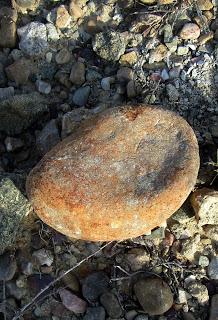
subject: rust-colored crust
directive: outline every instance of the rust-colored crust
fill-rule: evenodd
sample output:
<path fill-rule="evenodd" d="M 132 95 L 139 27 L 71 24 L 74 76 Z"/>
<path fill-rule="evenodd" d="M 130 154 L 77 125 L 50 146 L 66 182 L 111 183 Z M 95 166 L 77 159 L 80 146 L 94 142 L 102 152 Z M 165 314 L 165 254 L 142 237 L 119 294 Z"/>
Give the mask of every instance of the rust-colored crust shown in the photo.
<path fill-rule="evenodd" d="M 140 105 L 115 108 L 106 111 L 90 120 L 84 122 L 76 132 L 61 142 L 48 153 L 31 172 L 27 180 L 27 193 L 37 214 L 47 224 L 70 237 L 95 241 L 121 240 L 141 235 L 160 225 L 181 206 L 194 187 L 199 169 L 199 156 L 197 140 L 191 128 L 185 120 L 173 113 L 157 107 Z"/>

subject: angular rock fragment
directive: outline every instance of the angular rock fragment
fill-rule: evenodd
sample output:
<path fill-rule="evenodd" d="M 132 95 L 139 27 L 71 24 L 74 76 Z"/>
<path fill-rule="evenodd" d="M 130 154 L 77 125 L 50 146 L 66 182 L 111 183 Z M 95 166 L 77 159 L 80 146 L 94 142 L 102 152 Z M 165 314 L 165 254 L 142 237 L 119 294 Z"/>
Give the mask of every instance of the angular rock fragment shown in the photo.
<path fill-rule="evenodd" d="M 196 218 L 200 226 L 207 225 L 214 225 L 218 224 L 218 192 L 214 190 L 206 188 L 202 188 L 202 189 L 197 190 L 192 194 L 191 198 L 191 202 L 194 209 Z"/>
<path fill-rule="evenodd" d="M 69 291 L 69 290 L 63 288 L 59 290 L 59 292 L 63 305 L 69 310 L 77 314 L 83 313 L 85 312 L 87 307 L 87 303 L 83 300 L 78 297 L 74 294 Z"/>
<path fill-rule="evenodd" d="M 209 320 L 218 320 L 218 294 L 214 294 L 216 295 L 212 296 L 211 303 L 210 313 L 210 317 Z"/>
<path fill-rule="evenodd" d="M 7 48 L 14 48 L 16 44 L 17 35 L 16 31 L 17 29 L 16 24 L 18 16 L 17 15 L 17 11 L 9 7 L 2 7 L 2 5 L 1 4 L 0 17 L 0 47 Z"/>
<path fill-rule="evenodd" d="M 46 25 L 40 22 L 32 22 L 18 29 L 18 34 L 20 38 L 19 47 L 25 54 L 30 56 L 33 57 L 37 57 L 41 56 L 45 53 L 48 48 L 47 37 L 47 32 Z"/>
<path fill-rule="evenodd" d="M 31 212 L 31 207 L 28 201 L 16 187 L 12 181 L 8 178 L 0 176 L 0 242 L 1 244 L 0 251 L 1 254 L 7 247 L 12 245 L 16 237 L 22 218 L 27 215 Z"/>
<path fill-rule="evenodd" d="M 97 33 L 93 41 L 93 50 L 102 58 L 109 61 L 118 61 L 120 57 L 124 54 L 126 46 L 126 42 L 127 42 L 124 36 L 117 32 L 112 31 L 108 32 Z"/>
<path fill-rule="evenodd" d="M 48 111 L 48 107 L 46 101 L 39 93 L 35 93 L 28 94 L 16 95 L 13 97 L 0 102 L 0 130 L 10 135 L 18 134 L 22 132 L 23 130 L 27 128 L 43 114 Z"/>
<path fill-rule="evenodd" d="M 91 119 L 84 122 L 75 132 L 52 149 L 33 170 L 27 180 L 27 192 L 37 214 L 42 218 L 44 222 L 70 237 L 93 240 L 93 241 L 123 239 L 141 235 L 164 223 L 167 218 L 181 206 L 191 191 L 195 183 L 199 166 L 199 160 L 197 140 L 191 128 L 185 120 L 171 112 L 158 108 L 140 105 L 142 106 L 126 106 L 108 110 Z"/>

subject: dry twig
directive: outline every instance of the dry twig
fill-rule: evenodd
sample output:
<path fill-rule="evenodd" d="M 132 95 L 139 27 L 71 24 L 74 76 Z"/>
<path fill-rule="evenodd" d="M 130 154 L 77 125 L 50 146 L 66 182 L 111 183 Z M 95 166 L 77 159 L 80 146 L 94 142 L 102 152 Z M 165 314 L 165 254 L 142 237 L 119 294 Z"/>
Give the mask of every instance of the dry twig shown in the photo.
<path fill-rule="evenodd" d="M 40 298 L 42 294 L 55 285 L 65 276 L 71 272 L 76 269 L 85 262 L 100 252 L 112 243 L 112 240 L 104 245 L 99 249 L 93 253 L 83 259 L 74 266 L 69 269 L 62 274 L 57 278 L 54 280 L 43 289 L 27 304 L 14 316 L 12 320 L 18 320 L 27 310 L 31 308 L 36 301 Z"/>

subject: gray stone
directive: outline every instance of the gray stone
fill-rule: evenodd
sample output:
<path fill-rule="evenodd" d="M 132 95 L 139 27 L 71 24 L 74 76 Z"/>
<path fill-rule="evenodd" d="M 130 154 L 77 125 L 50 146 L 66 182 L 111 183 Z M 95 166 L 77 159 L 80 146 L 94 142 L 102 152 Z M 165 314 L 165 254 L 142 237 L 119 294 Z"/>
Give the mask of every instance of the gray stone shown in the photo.
<path fill-rule="evenodd" d="M 55 24 L 49 23 L 46 24 L 47 32 L 47 37 L 48 41 L 57 41 L 59 39 L 59 35 L 57 30 L 55 26 L 53 25 Z"/>
<path fill-rule="evenodd" d="M 169 75 L 170 79 L 174 79 L 179 78 L 181 70 L 181 68 L 179 67 L 175 67 L 173 68 L 169 71 Z"/>
<path fill-rule="evenodd" d="M 0 252 L 2 252 L 9 246 L 11 246 L 16 238 L 22 220 L 24 216 L 25 216 L 31 212 L 31 207 L 28 201 L 16 187 L 12 181 L 8 178 L 1 177 L 0 180 L 0 244 L 1 242 Z"/>
<path fill-rule="evenodd" d="M 198 220 L 198 224 L 201 226 L 208 225 L 214 225 L 218 224 L 218 192 L 214 190 L 205 188 L 204 188 L 197 190 L 192 194 L 191 201 L 193 207 L 195 212 L 196 218 Z"/>
<path fill-rule="evenodd" d="M 164 81 L 168 80 L 169 78 L 169 74 L 167 70 L 165 69 L 163 69 L 161 73 L 161 77 L 163 80 Z"/>
<path fill-rule="evenodd" d="M 212 296 L 211 303 L 210 312 L 210 316 L 209 320 L 218 320 L 218 294 L 214 294 L 216 295 Z"/>
<path fill-rule="evenodd" d="M 78 127 L 82 120 L 86 119 L 91 115 L 89 110 L 84 108 L 85 107 L 80 107 L 82 108 L 75 109 L 65 114 L 62 119 L 62 128 L 61 137 L 64 138 L 70 134 Z"/>
<path fill-rule="evenodd" d="M 101 79 L 102 77 L 100 73 L 94 70 L 90 69 L 88 69 L 86 73 L 86 80 L 89 82 L 97 81 Z"/>
<path fill-rule="evenodd" d="M 140 314 L 138 315 L 133 319 L 136 320 L 149 320 L 148 316 L 144 314 Z"/>
<path fill-rule="evenodd" d="M 0 256 L 0 281 L 7 281 L 11 280 L 14 276 L 17 268 L 16 261 L 13 257 L 9 252 L 7 252 Z"/>
<path fill-rule="evenodd" d="M 4 66 L 0 61 L 0 86 L 4 86 L 3 87 L 6 85 L 7 79 L 6 81 L 6 76 L 4 70 Z"/>
<path fill-rule="evenodd" d="M 200 244 L 200 236 L 201 235 L 197 234 L 195 236 L 189 239 L 184 240 L 182 243 L 181 255 L 186 259 L 190 261 L 194 260 L 195 254 L 198 250 L 198 248 Z"/>
<path fill-rule="evenodd" d="M 56 120 L 52 119 L 51 121 L 46 124 L 46 125 L 39 134 L 36 139 L 36 145 L 41 155 L 44 155 L 46 153 L 60 141 L 60 138 L 58 129 L 57 125 Z"/>
<path fill-rule="evenodd" d="M 76 314 L 83 314 L 86 312 L 87 308 L 87 302 L 78 297 L 78 296 L 74 294 L 70 291 L 66 289 L 62 288 L 60 288 L 58 293 L 59 293 L 61 300 L 66 309 Z"/>
<path fill-rule="evenodd" d="M 218 225 L 207 225 L 203 227 L 204 232 L 206 236 L 212 240 L 218 241 Z"/>
<path fill-rule="evenodd" d="M 190 221 L 194 216 L 194 212 L 192 207 L 189 201 L 186 201 L 181 207 L 181 208 L 172 215 L 171 219 L 172 219 L 180 223 L 180 224 L 184 224 Z"/>
<path fill-rule="evenodd" d="M 83 316 L 83 320 L 105 320 L 105 311 L 103 307 L 91 307 L 89 308 L 88 308 L 86 313 L 84 317 Z"/>
<path fill-rule="evenodd" d="M 11 97 L 14 96 L 14 87 L 8 87 L 6 88 L 0 88 L 0 101 L 2 101 Z"/>
<path fill-rule="evenodd" d="M 125 314 L 125 319 L 127 320 L 131 320 L 135 319 L 135 318 L 137 315 L 137 311 L 135 310 L 129 310 L 131 311 L 127 311 Z"/>
<path fill-rule="evenodd" d="M 199 304 L 203 305 L 208 303 L 209 299 L 209 297 L 207 287 L 199 282 L 191 282 L 187 287 L 188 292 L 192 295 L 192 297 L 196 298 L 197 299 Z"/>
<path fill-rule="evenodd" d="M 183 320 L 196 320 L 196 319 L 192 313 L 190 312 L 183 312 L 182 317 L 183 315 Z"/>
<path fill-rule="evenodd" d="M 113 77 L 104 77 L 106 78 L 102 78 L 101 82 L 101 86 L 103 90 L 108 91 L 110 91 L 111 87 L 110 88 L 111 84 L 115 82 L 115 78 Z"/>
<path fill-rule="evenodd" d="M 208 267 L 208 275 L 210 278 L 211 279 L 218 280 L 218 256 L 214 257 L 213 257 Z"/>
<path fill-rule="evenodd" d="M 185 46 L 179 46 L 177 50 L 177 54 L 181 56 L 186 55 L 188 54 L 189 50 L 189 48 Z"/>
<path fill-rule="evenodd" d="M 50 83 L 40 80 L 37 80 L 36 82 L 36 86 L 38 91 L 43 94 L 49 94 L 51 91 L 51 87 Z"/>
<path fill-rule="evenodd" d="M 125 53 L 126 45 L 126 41 L 125 36 L 118 32 L 112 31 L 105 31 L 107 32 L 102 32 L 95 35 L 95 37 L 93 41 L 93 50 L 102 58 L 109 61 L 118 61 L 121 56 Z"/>
<path fill-rule="evenodd" d="M 163 281 L 159 278 L 146 278 L 148 279 L 144 279 L 138 280 L 134 286 L 134 289 L 136 296 L 144 311 L 150 315 L 160 315 L 164 313 L 170 309 L 172 307 L 173 303 L 173 295 L 168 284 Z"/>
<path fill-rule="evenodd" d="M 166 24 L 164 27 L 164 42 L 167 43 L 171 42 L 173 38 L 173 33 L 172 26 L 170 24 Z"/>
<path fill-rule="evenodd" d="M 33 252 L 32 256 L 40 266 L 44 265 L 51 266 L 54 260 L 54 258 L 50 250 L 48 250 L 44 248 L 38 250 Z"/>
<path fill-rule="evenodd" d="M 166 89 L 167 90 L 167 94 L 169 98 L 170 101 L 178 101 L 180 96 L 180 95 L 178 91 L 175 86 L 171 84 L 167 84 Z"/>
<path fill-rule="evenodd" d="M 6 149 L 8 152 L 12 152 L 17 150 L 23 147 L 24 146 L 24 142 L 21 139 L 12 137 L 8 137 L 5 139 L 5 143 Z"/>
<path fill-rule="evenodd" d="M 29 94 L 16 95 L 13 97 L 0 102 L 0 130 L 10 135 L 18 134 L 22 132 L 23 130 L 27 128 L 41 116 L 48 111 L 47 100 L 37 93 L 33 93 Z"/>
<path fill-rule="evenodd" d="M 88 100 L 90 93 L 91 89 L 90 86 L 84 86 L 86 87 L 82 87 L 76 90 L 73 96 L 73 103 L 81 107 L 85 106 Z"/>
<path fill-rule="evenodd" d="M 61 65 L 64 64 L 69 63 L 72 58 L 71 52 L 66 48 L 63 48 L 56 54 L 55 59 L 56 63 Z"/>
<path fill-rule="evenodd" d="M 88 301 L 94 302 L 95 300 L 96 302 L 99 297 L 99 296 L 108 291 L 109 285 L 109 279 L 105 273 L 103 272 L 96 272 L 87 276 L 82 287 L 82 291 L 84 298 Z"/>
<path fill-rule="evenodd" d="M 102 295 L 101 294 L 100 301 L 101 303 L 105 309 L 108 315 L 113 318 L 117 318 L 121 317 L 122 313 L 122 309 L 120 304 L 117 298 L 113 293 L 107 292 Z"/>
<path fill-rule="evenodd" d="M 21 60 L 19 59 L 23 58 L 23 54 L 21 50 L 17 49 L 13 49 L 10 53 L 9 57 L 12 57 L 14 61 Z"/>
<path fill-rule="evenodd" d="M 150 235 L 146 235 L 146 238 L 149 239 L 164 239 L 165 237 L 165 227 L 160 227 L 152 231 Z"/>
<path fill-rule="evenodd" d="M 8 291 L 10 296 L 14 297 L 15 299 L 20 300 L 25 296 L 27 292 L 26 288 L 19 288 L 14 281 L 9 281 L 11 282 L 6 283 L 6 288 Z"/>
<path fill-rule="evenodd" d="M 48 48 L 47 35 L 47 29 L 45 24 L 38 22 L 32 22 L 22 27 L 17 30 L 18 34 L 21 39 L 19 44 L 19 48 L 26 54 L 32 57 L 37 56 L 35 57 L 41 56 L 46 52 Z"/>
<path fill-rule="evenodd" d="M 198 264 L 203 267 L 207 267 L 209 265 L 210 261 L 209 261 L 208 257 L 202 255 L 202 256 L 199 257 L 199 259 Z"/>

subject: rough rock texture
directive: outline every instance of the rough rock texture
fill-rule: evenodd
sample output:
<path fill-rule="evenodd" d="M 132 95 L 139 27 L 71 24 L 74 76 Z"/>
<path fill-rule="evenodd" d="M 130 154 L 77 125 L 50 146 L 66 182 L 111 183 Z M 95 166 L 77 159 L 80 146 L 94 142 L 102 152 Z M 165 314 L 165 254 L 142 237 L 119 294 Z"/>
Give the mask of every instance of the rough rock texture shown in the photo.
<path fill-rule="evenodd" d="M 0 175 L 0 244 L 1 242 L 0 251 L 1 254 L 8 246 L 12 245 L 15 238 L 20 225 L 20 222 L 24 216 L 31 212 L 31 207 L 28 201 L 16 187 L 10 179 Z"/>
<path fill-rule="evenodd" d="M 218 320 L 218 294 L 217 294 L 213 296 L 211 300 L 211 305 L 210 316 L 209 320 Z"/>
<path fill-rule="evenodd" d="M 27 192 L 37 214 L 50 226 L 71 237 L 96 241 L 104 240 L 124 239 L 140 235 L 164 223 L 167 218 L 181 206 L 191 191 L 195 183 L 199 166 L 199 160 L 197 140 L 191 128 L 185 120 L 171 112 L 158 108 L 143 105 L 135 107 L 127 106 L 111 109 L 88 121 L 83 123 L 79 129 L 52 149 L 31 172 L 27 180 Z"/>
<path fill-rule="evenodd" d="M 17 14 L 16 10 L 12 9 L 9 7 L 2 7 L 1 5 L 0 16 L 0 47 L 13 48 L 15 47 L 16 43 L 16 37 L 17 39 L 16 32 L 16 28 Z"/>
<path fill-rule="evenodd" d="M 144 311 L 150 315 L 160 315 L 164 313 L 169 310 L 172 306 L 173 302 L 173 295 L 167 283 L 158 278 L 149 278 L 147 279 L 140 280 L 134 285 L 134 289 L 136 296 Z"/>
<path fill-rule="evenodd" d="M 44 113 L 49 110 L 48 109 L 45 99 L 41 95 L 37 93 L 27 94 L 17 95 L 4 101 L 0 102 L 0 131 L 5 132 L 10 135 L 18 134 L 28 127 Z"/>
<path fill-rule="evenodd" d="M 192 206 L 193 206 L 195 212 L 196 218 L 201 226 L 209 224 L 214 225 L 218 224 L 218 192 L 207 188 L 203 188 L 194 192 L 191 197 Z"/>

